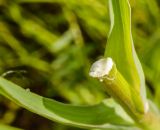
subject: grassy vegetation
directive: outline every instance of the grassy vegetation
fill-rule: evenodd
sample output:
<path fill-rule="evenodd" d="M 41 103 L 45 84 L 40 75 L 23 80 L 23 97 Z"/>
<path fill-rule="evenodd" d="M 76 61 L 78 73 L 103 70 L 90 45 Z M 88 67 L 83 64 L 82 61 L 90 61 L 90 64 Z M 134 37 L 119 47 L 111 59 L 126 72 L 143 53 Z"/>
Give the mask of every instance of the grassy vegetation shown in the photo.
<path fill-rule="evenodd" d="M 27 92 L 30 91 L 45 97 L 51 98 L 64 103 L 69 103 L 75 105 L 93 105 L 101 103 L 105 99 L 109 97 L 110 93 L 107 94 L 103 87 L 104 85 L 98 81 L 89 77 L 89 73 L 90 67 L 94 61 L 103 57 L 105 50 L 106 42 L 110 43 L 109 35 L 110 23 L 108 0 L 35 0 L 0 0 L 0 74 L 7 79 L 24 88 Z M 152 101 L 152 105 L 151 109 L 159 114 L 160 102 L 160 84 L 159 80 L 160 76 L 160 43 L 160 2 L 157 0 L 148 1 L 150 0 L 130 0 L 132 12 L 132 31 L 135 48 L 143 68 L 145 76 L 146 86 L 148 99 Z M 42 117 L 36 115 L 22 108 L 2 96 L 0 98 L 0 123 L 7 125 L 7 126 L 2 125 L 2 129 L 10 130 L 15 129 L 8 127 L 9 125 L 28 130 L 77 130 L 81 129 L 56 123 Z M 119 122 L 124 125 L 125 123 L 125 127 L 116 126 L 111 126 L 110 129 L 119 129 L 126 130 L 131 129 L 135 130 L 140 128 L 134 127 L 126 128 L 126 124 L 134 122 L 126 115 L 124 123 L 120 118 L 126 114 L 117 117 L 114 111 L 102 109 L 107 113 L 112 113 L 113 117 L 119 119 L 109 123 L 116 125 Z M 121 110 L 120 106 L 115 107 L 114 101 L 108 101 L 107 108 L 112 105 L 116 108 L 115 110 L 120 111 L 116 113 L 121 113 Z M 19 97 L 17 100 L 18 104 L 26 105 L 27 96 L 22 102 L 18 102 Z M 101 119 L 101 122 L 95 122 L 100 124 L 109 119 L 106 117 Z M 113 52 L 117 50 L 116 46 L 111 47 Z M 1 80 L 1 85 L 9 83 Z M 133 81 L 128 77 L 129 85 Z M 17 87 L 15 86 L 17 92 L 22 91 Z M 120 69 L 120 73 L 124 74 L 126 72 Z M 108 56 L 112 55 L 111 51 L 106 54 Z M 55 111 L 49 105 L 50 111 Z M 32 112 L 36 112 L 36 109 L 32 108 Z M 49 101 L 46 98 L 46 106 Z M 13 95 L 5 95 L 8 97 L 13 96 Z M 86 127 L 89 129 L 94 129 L 90 127 Z M 116 62 L 117 64 L 116 58 L 113 58 Z M 99 107 L 103 107 L 102 103 Z M 8 91 L 11 89 L 8 86 Z M 123 64 L 119 65 L 124 67 Z M 118 64 L 117 68 L 120 68 Z M 94 117 L 95 115 L 91 113 Z"/>

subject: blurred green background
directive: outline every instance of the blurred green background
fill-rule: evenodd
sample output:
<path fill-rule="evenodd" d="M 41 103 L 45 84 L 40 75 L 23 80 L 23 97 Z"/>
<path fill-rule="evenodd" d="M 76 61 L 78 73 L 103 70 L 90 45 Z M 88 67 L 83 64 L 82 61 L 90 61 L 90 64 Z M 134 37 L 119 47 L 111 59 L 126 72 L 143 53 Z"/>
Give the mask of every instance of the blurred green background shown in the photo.
<path fill-rule="evenodd" d="M 0 0 L 0 75 L 1 75 L 30 91 L 34 92 L 43 96 L 55 99 L 66 103 L 90 105 L 98 103 L 109 96 L 104 92 L 102 84 L 88 76 L 89 68 L 94 61 L 102 57 L 105 49 L 110 24 L 108 8 L 108 0 Z M 130 0 L 132 11 L 132 30 L 134 43 L 145 73 L 148 97 L 160 108 L 160 0 Z M 27 130 L 78 130 L 78 128 L 74 128 L 55 123 L 21 108 L 15 104 L 1 96 L 0 97 L 0 124 L 4 124 L 21 128 Z"/>

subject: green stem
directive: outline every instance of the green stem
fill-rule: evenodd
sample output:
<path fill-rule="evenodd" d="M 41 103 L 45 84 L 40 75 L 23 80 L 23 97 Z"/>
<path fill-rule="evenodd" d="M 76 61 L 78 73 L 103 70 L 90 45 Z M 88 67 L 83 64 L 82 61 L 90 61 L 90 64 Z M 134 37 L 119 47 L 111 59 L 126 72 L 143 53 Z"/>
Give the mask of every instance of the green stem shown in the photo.
<path fill-rule="evenodd" d="M 114 81 L 111 81 L 106 78 L 104 79 L 104 83 L 106 87 L 105 88 L 108 93 L 119 103 L 132 118 L 138 125 L 140 127 L 145 130 L 160 130 L 160 117 L 154 113 L 149 111 L 150 112 L 145 113 L 141 112 L 138 110 L 137 109 L 141 103 L 140 95 L 134 90 L 136 89 L 130 89 L 131 87 L 125 80 L 121 74 L 117 71 L 116 77 L 115 77 Z M 132 97 L 136 97 L 136 105 Z"/>
<path fill-rule="evenodd" d="M 104 78 L 104 83 L 106 86 L 106 90 L 126 111 L 135 121 L 139 126 L 140 127 L 145 130 L 160 130 L 160 117 L 154 113 L 150 111 L 147 111 L 145 96 L 143 98 L 142 95 L 145 95 L 145 91 L 142 91 L 138 82 L 134 77 L 138 77 L 136 76 L 140 75 L 135 73 L 133 68 L 134 62 L 129 62 L 130 60 L 133 56 L 133 50 L 135 49 L 130 50 L 132 44 L 131 23 L 131 11 L 129 5 L 129 0 L 110 0 L 110 4 L 111 24 L 111 28 L 110 35 L 108 39 L 110 38 L 110 45 L 109 47 L 109 43 L 105 52 L 105 57 L 112 57 L 117 65 L 119 70 L 116 70 L 116 67 L 113 67 L 111 72 L 106 77 L 115 76 L 114 80 L 111 81 L 110 78 Z M 115 36 L 119 37 L 119 41 L 117 41 L 117 44 L 112 44 L 116 42 L 115 41 L 111 41 L 112 35 L 113 37 Z M 115 48 L 123 48 L 123 44 L 121 43 L 124 43 L 124 48 L 120 50 L 125 50 L 123 51 L 119 51 Z M 115 49 L 113 53 L 117 53 L 114 55 L 112 55 L 112 50 L 114 47 Z M 131 73 L 124 77 L 125 73 L 129 73 L 130 71 Z M 124 53 L 120 56 L 125 56 L 123 57 L 119 57 L 120 53 Z M 126 68 L 124 68 L 124 65 L 126 65 Z M 127 53 L 130 51 L 132 53 Z M 127 69 L 127 68 L 131 68 L 131 69 Z M 120 38 L 123 37 L 124 39 Z M 112 45 L 113 47 L 110 46 Z M 123 61 L 125 62 L 120 62 Z"/>
<path fill-rule="evenodd" d="M 139 106 L 141 106 L 144 104 L 141 102 L 141 98 L 133 87 L 132 89 L 131 87 L 123 77 L 117 69 L 116 72 L 116 74 L 114 80 L 109 80 L 111 79 L 104 78 L 104 83 L 106 87 L 105 88 L 108 93 L 121 105 L 132 118 L 136 119 L 138 119 L 136 118 L 141 119 L 144 113 L 144 110 L 139 110 Z M 112 77 L 113 75 L 113 71 L 115 71 L 115 70 L 112 69 L 112 72 L 110 74 L 112 73 Z M 115 67 L 114 69 L 116 69 Z"/>
<path fill-rule="evenodd" d="M 132 118 L 137 124 L 139 127 L 145 130 L 160 130 L 160 117 L 147 109 L 143 103 L 143 99 L 142 101 L 140 94 L 136 91 L 137 90 L 128 84 L 128 83 L 117 69 L 115 64 L 114 63 L 111 59 L 112 58 L 105 58 L 97 61 L 92 65 L 90 73 L 90 76 L 97 78 L 105 84 L 105 89 L 107 92 L 109 94 L 119 103 Z M 143 108 L 143 110 L 141 109 L 139 108 Z"/>
<path fill-rule="evenodd" d="M 144 114 L 142 118 L 141 119 L 137 121 L 136 119 L 136 121 L 139 126 L 145 130 L 160 130 L 160 116 L 159 116 L 152 112 L 147 112 L 149 113 Z"/>

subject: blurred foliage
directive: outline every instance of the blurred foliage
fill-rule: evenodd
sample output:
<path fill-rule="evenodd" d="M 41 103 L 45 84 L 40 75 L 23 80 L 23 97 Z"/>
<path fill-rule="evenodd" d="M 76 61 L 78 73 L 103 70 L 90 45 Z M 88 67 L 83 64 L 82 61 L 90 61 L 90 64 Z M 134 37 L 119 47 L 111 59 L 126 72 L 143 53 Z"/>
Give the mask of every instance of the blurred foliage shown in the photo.
<path fill-rule="evenodd" d="M 88 74 L 91 63 L 103 55 L 104 51 L 110 24 L 107 0 L 26 0 L 0 0 L 0 74 L 29 90 L 44 96 L 47 97 L 53 98 L 59 101 L 75 104 L 94 104 L 98 103 L 107 96 L 104 91 L 101 84 L 93 79 L 89 78 Z M 155 102 L 160 107 L 160 42 L 160 1 L 156 0 L 130 0 L 132 8 L 132 26 L 133 38 L 137 52 L 140 58 L 145 74 L 149 98 Z M 19 107 L 6 99 L 0 97 L 0 123 L 6 124 L 29 130 L 64 130 L 79 129 L 65 126 L 47 120 Z"/>

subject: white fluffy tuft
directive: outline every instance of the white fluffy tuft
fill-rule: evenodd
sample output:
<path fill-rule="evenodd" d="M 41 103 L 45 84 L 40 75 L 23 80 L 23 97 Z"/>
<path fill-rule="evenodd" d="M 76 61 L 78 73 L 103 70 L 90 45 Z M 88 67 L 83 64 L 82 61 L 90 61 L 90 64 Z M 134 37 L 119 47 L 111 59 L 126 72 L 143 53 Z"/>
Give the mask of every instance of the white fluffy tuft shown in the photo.
<path fill-rule="evenodd" d="M 110 58 L 104 58 L 102 59 L 101 59 L 97 61 L 94 63 L 93 64 L 91 67 L 89 74 L 91 77 L 97 78 L 101 78 L 108 75 L 111 70 L 113 66 L 113 60 Z"/>

